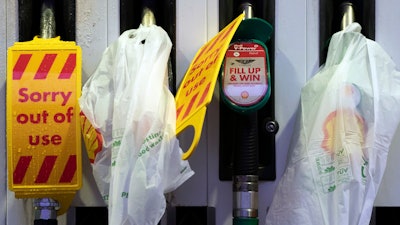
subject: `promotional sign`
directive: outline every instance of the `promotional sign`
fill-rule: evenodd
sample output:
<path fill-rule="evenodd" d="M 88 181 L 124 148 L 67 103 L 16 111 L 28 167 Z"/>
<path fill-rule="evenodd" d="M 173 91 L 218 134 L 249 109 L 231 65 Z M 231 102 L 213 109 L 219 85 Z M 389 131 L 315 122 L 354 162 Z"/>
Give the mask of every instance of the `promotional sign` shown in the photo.
<path fill-rule="evenodd" d="M 79 111 L 78 100 L 81 88 L 81 49 L 72 42 L 61 42 L 59 38 L 45 39 L 36 38 L 32 41 L 16 43 L 8 49 L 7 90 L 7 136 L 8 176 L 9 188 L 14 191 L 17 198 L 30 198 L 51 197 L 64 199 L 69 195 L 73 195 L 81 186 L 81 136 L 79 122 Z M 62 207 L 70 206 L 61 202 Z"/>
<path fill-rule="evenodd" d="M 265 99 L 269 85 L 268 80 L 267 55 L 264 47 L 260 43 L 254 42 L 236 42 L 231 44 L 226 53 L 225 58 L 224 67 L 221 85 L 224 95 L 234 107 L 246 107 L 253 106 Z"/>
<path fill-rule="evenodd" d="M 196 147 L 200 138 L 206 110 L 206 106 L 211 102 L 213 93 L 221 65 L 226 51 L 232 38 L 243 19 L 244 14 L 241 14 L 210 41 L 200 48 L 190 65 L 178 90 L 175 98 L 177 111 L 177 127 L 176 134 L 179 135 L 183 130 L 189 126 L 193 126 L 194 130 L 194 138 L 192 143 L 188 150 L 183 155 L 183 159 L 188 159 Z"/>

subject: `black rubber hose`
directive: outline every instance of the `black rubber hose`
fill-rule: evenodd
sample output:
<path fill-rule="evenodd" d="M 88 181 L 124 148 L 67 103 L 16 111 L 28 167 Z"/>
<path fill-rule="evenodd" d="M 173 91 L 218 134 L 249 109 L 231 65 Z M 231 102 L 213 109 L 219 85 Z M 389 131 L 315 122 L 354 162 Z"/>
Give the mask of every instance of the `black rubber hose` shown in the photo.
<path fill-rule="evenodd" d="M 75 41 L 76 39 L 76 1 L 74 0 L 57 0 L 56 3 L 56 7 L 57 11 L 56 13 L 57 27 L 56 25 L 57 31 L 57 36 L 61 36 L 62 40 L 67 41 Z"/>
<path fill-rule="evenodd" d="M 58 221 L 55 219 L 44 220 L 42 219 L 37 219 L 39 220 L 34 220 L 34 225 L 58 225 Z"/>
<path fill-rule="evenodd" d="M 18 15 L 19 41 L 29 41 L 33 39 L 33 37 L 39 33 L 40 13 L 40 8 L 41 6 L 39 1 L 37 0 L 19 0 L 18 3 Z"/>
<path fill-rule="evenodd" d="M 236 141 L 236 145 L 234 153 L 233 175 L 258 175 L 258 127 L 257 112 L 255 112 L 250 114 L 246 114 L 238 116 L 238 124 L 235 140 L 231 141 Z"/>

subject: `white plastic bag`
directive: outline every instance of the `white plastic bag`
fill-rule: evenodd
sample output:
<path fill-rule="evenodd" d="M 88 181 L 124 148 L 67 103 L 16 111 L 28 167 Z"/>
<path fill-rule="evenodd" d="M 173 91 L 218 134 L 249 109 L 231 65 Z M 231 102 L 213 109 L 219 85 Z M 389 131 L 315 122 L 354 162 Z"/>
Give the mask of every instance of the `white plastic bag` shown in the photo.
<path fill-rule="evenodd" d="M 266 225 L 369 225 L 374 200 L 385 169 L 390 143 L 400 119 L 400 73 L 395 70 L 395 66 L 391 59 L 378 44 L 365 38 L 360 32 L 361 28 L 359 24 L 353 23 L 346 30 L 334 34 L 330 43 L 326 64 L 303 88 L 301 94 L 300 118 L 296 127 L 291 146 L 286 170 L 278 185 L 266 218 Z"/>
<path fill-rule="evenodd" d="M 81 109 L 88 119 L 102 134 L 104 140 L 102 152 L 97 153 L 93 166 L 94 175 L 100 191 L 107 200 L 108 193 L 109 215 L 109 224 L 116 225 L 154 225 L 158 223 L 164 213 L 166 204 L 164 194 L 174 190 L 194 174 L 188 162 L 181 159 L 182 151 L 175 136 L 176 111 L 174 98 L 168 88 L 167 71 L 167 65 L 171 47 L 171 42 L 166 32 L 156 25 L 148 27 L 141 26 L 136 30 L 130 30 L 123 33 L 118 40 L 105 51 L 101 62 L 97 69 L 83 87 L 80 103 Z"/>

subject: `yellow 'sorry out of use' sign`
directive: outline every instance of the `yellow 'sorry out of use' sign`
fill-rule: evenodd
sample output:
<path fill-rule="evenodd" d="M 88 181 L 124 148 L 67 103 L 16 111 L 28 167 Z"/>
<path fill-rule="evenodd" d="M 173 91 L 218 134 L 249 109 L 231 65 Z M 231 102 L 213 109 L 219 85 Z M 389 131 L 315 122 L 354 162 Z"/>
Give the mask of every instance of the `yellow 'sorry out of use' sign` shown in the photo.
<path fill-rule="evenodd" d="M 79 122 L 79 108 L 78 101 L 81 91 L 81 49 L 73 42 L 60 41 L 60 37 L 49 39 L 36 38 L 28 42 L 18 42 L 8 49 L 7 86 L 7 144 L 9 188 L 16 193 L 16 197 L 29 198 L 66 196 L 73 193 L 80 189 L 82 183 L 81 148 L 81 136 Z M 63 210 L 70 205 L 64 204 Z M 60 197 L 63 201 L 66 197 Z"/>
<path fill-rule="evenodd" d="M 239 25 L 243 19 L 244 14 L 241 14 L 212 39 L 199 49 L 194 59 L 191 63 L 187 71 L 175 97 L 177 112 L 177 127 L 176 134 L 179 135 L 183 130 L 189 126 L 194 126 L 194 137 L 191 145 L 187 151 L 182 156 L 183 159 L 188 159 L 195 149 L 196 148 L 200 138 L 206 110 L 206 106 L 211 102 L 215 86 L 223 59 L 231 41 Z"/>

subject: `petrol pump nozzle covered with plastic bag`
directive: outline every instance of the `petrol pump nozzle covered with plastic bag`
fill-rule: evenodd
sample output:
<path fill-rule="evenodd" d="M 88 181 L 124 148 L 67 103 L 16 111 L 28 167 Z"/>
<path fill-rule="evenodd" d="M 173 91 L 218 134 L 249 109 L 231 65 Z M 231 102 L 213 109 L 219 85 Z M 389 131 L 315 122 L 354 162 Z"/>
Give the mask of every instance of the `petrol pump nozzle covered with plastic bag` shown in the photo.
<path fill-rule="evenodd" d="M 395 69 L 395 65 L 391 59 L 377 43 L 364 37 L 360 32 L 361 28 L 359 24 L 353 23 L 343 31 L 334 34 L 330 42 L 326 63 L 320 70 L 305 86 L 301 92 L 300 115 L 294 134 L 289 153 L 288 164 L 283 176 L 280 181 L 265 220 L 267 225 L 369 225 L 374 201 L 385 169 L 387 157 L 392 138 L 398 126 L 400 118 L 400 73 Z"/>
<path fill-rule="evenodd" d="M 84 86 L 80 100 L 81 110 L 93 126 L 102 136 L 96 135 L 90 136 L 100 143 L 102 138 L 102 148 L 94 152 L 93 173 L 101 193 L 108 204 L 109 210 L 109 224 L 118 225 L 154 225 L 159 222 L 165 210 L 166 205 L 164 194 L 174 190 L 194 174 L 187 161 L 181 159 L 183 153 L 179 146 L 179 142 L 175 135 L 176 125 L 176 110 L 174 98 L 168 88 L 167 70 L 168 61 L 172 44 L 166 32 L 161 28 L 155 25 L 141 26 L 137 29 L 124 32 L 117 41 L 107 48 L 97 69 Z"/>

